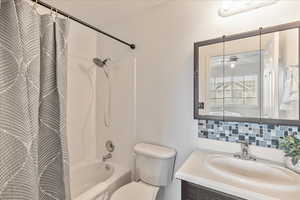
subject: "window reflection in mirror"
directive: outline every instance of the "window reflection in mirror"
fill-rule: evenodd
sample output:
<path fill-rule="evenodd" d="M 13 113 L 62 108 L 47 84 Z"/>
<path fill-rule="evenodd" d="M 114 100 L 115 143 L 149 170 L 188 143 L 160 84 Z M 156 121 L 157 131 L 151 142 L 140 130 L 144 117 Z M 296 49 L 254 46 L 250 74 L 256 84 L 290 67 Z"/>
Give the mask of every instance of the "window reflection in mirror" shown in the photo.
<path fill-rule="evenodd" d="M 224 77 L 224 115 L 232 117 L 260 118 L 260 49 L 260 40 L 259 36 L 254 36 L 256 37 L 251 37 L 242 39 L 225 42 L 225 54 Z"/>
<path fill-rule="evenodd" d="M 262 35 L 262 78 L 262 98 L 262 118 L 299 120 L 299 46 L 298 48 L 299 40 L 299 33 L 297 28 L 284 31 L 271 33 Z"/>
<path fill-rule="evenodd" d="M 205 46 L 199 48 L 199 91 L 199 105 L 202 104 L 199 108 L 199 115 L 223 116 L 223 43 L 214 44 Z"/>

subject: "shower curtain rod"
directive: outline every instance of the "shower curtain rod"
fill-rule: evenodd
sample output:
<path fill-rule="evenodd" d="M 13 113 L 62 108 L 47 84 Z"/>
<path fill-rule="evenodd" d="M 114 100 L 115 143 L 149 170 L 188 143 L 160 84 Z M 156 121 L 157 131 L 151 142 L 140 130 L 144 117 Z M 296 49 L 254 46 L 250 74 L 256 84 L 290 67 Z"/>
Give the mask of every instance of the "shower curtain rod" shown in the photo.
<path fill-rule="evenodd" d="M 135 44 L 131 44 L 120 39 L 103 31 L 92 25 L 87 23 L 87 22 L 82 21 L 82 20 L 67 13 L 48 4 L 44 2 L 37 0 L 30 0 L 42 6 L 54 11 L 63 16 L 67 17 L 72 20 L 78 22 L 78 23 L 83 25 L 93 30 L 106 36 L 115 40 L 128 46 L 132 49 L 134 49 L 136 48 Z"/>

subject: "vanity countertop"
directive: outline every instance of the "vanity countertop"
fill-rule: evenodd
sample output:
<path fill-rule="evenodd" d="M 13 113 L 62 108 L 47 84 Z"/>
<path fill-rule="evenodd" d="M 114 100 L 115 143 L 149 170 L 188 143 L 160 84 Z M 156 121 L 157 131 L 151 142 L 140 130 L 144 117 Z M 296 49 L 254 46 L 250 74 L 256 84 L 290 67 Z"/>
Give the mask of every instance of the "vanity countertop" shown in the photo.
<path fill-rule="evenodd" d="M 199 185 L 200 185 L 248 200 L 300 200 L 300 175 L 286 169 L 279 163 L 264 160 L 250 161 L 239 161 L 230 154 L 205 150 L 195 150 L 189 157 L 175 174 L 175 178 L 182 180 Z M 225 165 L 218 170 L 210 166 L 208 162 L 209 158 L 211 158 L 217 161 L 220 158 L 229 160 L 229 162 L 226 160 Z M 220 169 L 225 169 L 230 173 L 223 174 Z M 242 166 L 243 170 L 239 171 L 238 167 Z M 248 177 L 251 172 L 252 174 L 251 178 Z M 253 171 L 258 172 L 256 175 Z M 263 180 L 260 182 L 256 180 Z M 238 171 L 236 175 L 234 173 Z"/>

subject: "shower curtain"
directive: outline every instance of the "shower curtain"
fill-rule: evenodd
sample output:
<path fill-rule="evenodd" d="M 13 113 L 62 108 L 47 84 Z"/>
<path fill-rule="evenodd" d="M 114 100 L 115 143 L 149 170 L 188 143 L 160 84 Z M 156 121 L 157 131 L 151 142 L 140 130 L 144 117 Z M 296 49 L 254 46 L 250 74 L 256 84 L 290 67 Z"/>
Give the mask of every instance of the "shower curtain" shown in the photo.
<path fill-rule="evenodd" d="M 24 0 L 2 0 L 0 11 L 0 200 L 63 200 L 70 199 L 68 177 L 68 158 L 65 131 L 65 72 L 67 47 L 66 40 L 68 25 L 66 20 L 58 18 L 54 21 L 51 15 L 39 16 L 32 7 Z"/>

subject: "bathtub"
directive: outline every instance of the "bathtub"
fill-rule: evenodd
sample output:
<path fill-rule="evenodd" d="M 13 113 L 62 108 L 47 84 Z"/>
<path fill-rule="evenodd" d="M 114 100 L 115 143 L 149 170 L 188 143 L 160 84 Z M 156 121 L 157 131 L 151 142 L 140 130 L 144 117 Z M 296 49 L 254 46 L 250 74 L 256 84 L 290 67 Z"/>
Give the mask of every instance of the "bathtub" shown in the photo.
<path fill-rule="evenodd" d="M 71 170 L 70 184 L 71 190 L 72 200 L 108 200 L 112 193 L 122 186 L 130 182 L 131 177 L 130 170 L 110 163 L 94 162 L 96 163 L 91 163 L 79 166 Z"/>

